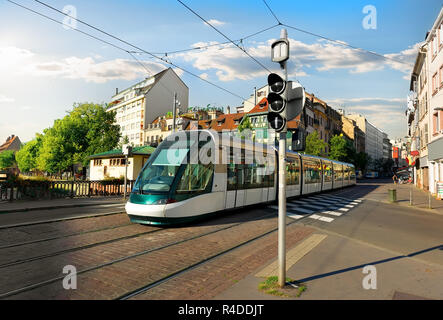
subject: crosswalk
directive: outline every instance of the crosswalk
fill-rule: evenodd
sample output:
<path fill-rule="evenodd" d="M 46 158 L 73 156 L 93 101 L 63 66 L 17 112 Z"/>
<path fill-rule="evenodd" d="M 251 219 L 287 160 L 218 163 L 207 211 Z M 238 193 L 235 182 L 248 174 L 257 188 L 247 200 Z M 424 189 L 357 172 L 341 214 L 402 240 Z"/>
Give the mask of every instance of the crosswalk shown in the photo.
<path fill-rule="evenodd" d="M 332 222 L 337 218 L 347 213 L 354 208 L 362 203 L 365 200 L 362 198 L 352 199 L 333 195 L 321 194 L 320 195 L 316 195 L 298 199 L 297 200 L 287 201 L 287 217 L 297 220 L 303 218 L 307 218 L 328 223 Z M 278 211 L 278 205 L 270 205 L 268 208 Z"/>

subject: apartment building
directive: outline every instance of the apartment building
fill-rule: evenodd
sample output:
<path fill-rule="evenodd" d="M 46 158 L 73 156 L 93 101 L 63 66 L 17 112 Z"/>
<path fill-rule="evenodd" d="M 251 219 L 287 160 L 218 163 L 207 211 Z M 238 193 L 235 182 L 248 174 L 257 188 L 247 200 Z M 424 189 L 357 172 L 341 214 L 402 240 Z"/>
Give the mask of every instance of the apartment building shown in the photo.
<path fill-rule="evenodd" d="M 437 192 L 437 183 L 443 181 L 443 52 L 443 8 L 439 13 L 430 31 L 426 33 L 425 41 L 421 45 L 419 49 L 411 76 L 410 87 L 411 92 L 408 97 L 408 108 L 406 113 L 408 124 L 408 133 L 411 138 L 411 147 L 410 154 L 416 158 L 416 163 L 414 171 L 415 182 L 417 186 L 429 191 L 434 194 Z"/>
<path fill-rule="evenodd" d="M 350 119 L 355 121 L 360 130 L 364 133 L 365 139 L 365 152 L 374 160 L 378 159 L 382 159 L 388 154 L 384 150 L 387 146 L 384 147 L 384 139 L 387 139 L 387 135 L 367 120 L 365 116 L 358 114 L 349 114 L 345 116 Z"/>
<path fill-rule="evenodd" d="M 427 52 L 426 56 L 429 67 L 430 82 L 428 86 L 430 90 L 429 113 L 429 123 L 430 129 L 428 133 L 429 137 L 428 151 L 429 171 L 429 191 L 434 194 L 437 193 L 437 182 L 443 182 L 443 8 L 439 14 L 426 38 Z"/>
<path fill-rule="evenodd" d="M 123 140 L 126 136 L 130 143 L 136 146 L 142 146 L 146 140 L 144 135 L 144 131 L 147 124 L 151 124 L 157 117 L 164 115 L 173 110 L 174 106 L 174 94 L 176 94 L 177 100 L 177 107 L 182 113 L 188 109 L 189 91 L 188 87 L 172 69 L 168 68 L 120 92 L 117 90 L 108 106 L 107 112 L 116 111 L 116 123 L 120 126 Z"/>

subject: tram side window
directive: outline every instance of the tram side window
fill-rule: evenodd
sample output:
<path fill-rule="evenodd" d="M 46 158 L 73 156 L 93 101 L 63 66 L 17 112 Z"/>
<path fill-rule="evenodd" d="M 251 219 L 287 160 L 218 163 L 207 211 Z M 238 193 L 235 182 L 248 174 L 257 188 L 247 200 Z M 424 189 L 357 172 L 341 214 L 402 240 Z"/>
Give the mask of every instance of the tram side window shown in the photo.
<path fill-rule="evenodd" d="M 300 170 L 300 163 L 298 159 L 292 159 L 287 162 L 286 170 L 287 172 L 286 179 L 287 185 L 295 185 L 299 184 Z"/>
<path fill-rule="evenodd" d="M 351 167 L 351 175 L 350 173 L 351 180 L 355 180 L 356 178 L 355 167 Z"/>
<path fill-rule="evenodd" d="M 320 176 L 321 166 L 320 162 L 315 161 L 305 160 L 305 166 L 304 164 L 305 172 L 305 183 L 307 184 L 320 183 Z"/>
<path fill-rule="evenodd" d="M 236 190 L 237 188 L 237 173 L 236 166 L 232 163 L 227 166 L 227 190 Z"/>
<path fill-rule="evenodd" d="M 182 176 L 177 188 L 176 193 L 202 192 L 206 191 L 210 193 L 210 182 L 212 181 L 213 171 L 213 164 L 204 165 L 200 164 L 187 164 L 185 168 Z"/>
<path fill-rule="evenodd" d="M 326 182 L 331 182 L 332 180 L 332 164 L 327 162 L 323 164 L 324 180 Z"/>
<path fill-rule="evenodd" d="M 334 169 L 335 181 L 339 181 L 342 180 L 342 166 L 340 165 L 334 165 Z"/>

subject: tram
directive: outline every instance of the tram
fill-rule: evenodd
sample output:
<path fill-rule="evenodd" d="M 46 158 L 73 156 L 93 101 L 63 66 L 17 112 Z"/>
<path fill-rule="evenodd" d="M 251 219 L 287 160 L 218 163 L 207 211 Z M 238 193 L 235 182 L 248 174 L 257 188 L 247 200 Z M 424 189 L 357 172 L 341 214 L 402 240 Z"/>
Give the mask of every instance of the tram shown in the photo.
<path fill-rule="evenodd" d="M 130 220 L 135 223 L 157 225 L 169 225 L 187 223 L 207 216 L 220 214 L 228 210 L 276 202 L 278 195 L 278 150 L 274 147 L 231 137 L 207 130 L 197 130 L 195 131 L 182 131 L 172 134 L 160 144 L 143 167 L 135 183 L 125 208 Z M 355 168 L 352 164 L 340 162 L 314 156 L 301 154 L 286 150 L 286 196 L 290 198 L 332 190 L 356 184 Z"/>

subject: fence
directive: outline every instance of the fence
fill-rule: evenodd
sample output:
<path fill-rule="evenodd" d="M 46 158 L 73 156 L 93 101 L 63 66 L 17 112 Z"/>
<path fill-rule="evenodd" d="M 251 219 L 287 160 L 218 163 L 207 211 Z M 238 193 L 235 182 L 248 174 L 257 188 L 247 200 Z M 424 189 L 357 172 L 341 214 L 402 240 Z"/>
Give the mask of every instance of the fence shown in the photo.
<path fill-rule="evenodd" d="M 22 180 L 24 181 L 12 182 L 0 182 L 0 201 L 11 201 L 23 199 L 49 199 L 99 196 L 108 196 L 123 195 L 124 191 L 124 184 L 121 180 L 99 181 L 44 181 Z M 126 193 L 128 193 L 132 190 L 135 180 L 128 180 Z"/>

